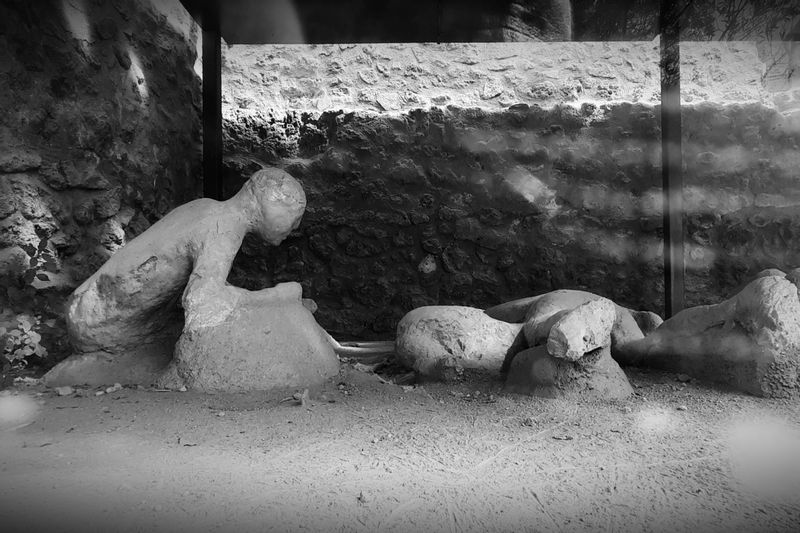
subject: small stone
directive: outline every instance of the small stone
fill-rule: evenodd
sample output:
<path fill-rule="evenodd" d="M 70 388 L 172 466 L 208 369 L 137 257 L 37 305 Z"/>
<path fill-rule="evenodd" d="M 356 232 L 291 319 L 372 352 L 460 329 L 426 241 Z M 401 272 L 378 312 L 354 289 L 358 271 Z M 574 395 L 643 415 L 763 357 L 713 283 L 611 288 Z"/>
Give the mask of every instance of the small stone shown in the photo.
<path fill-rule="evenodd" d="M 679 411 L 687 411 L 687 406 L 683 405 L 681 405 L 677 407 L 678 412 Z"/>
<path fill-rule="evenodd" d="M 436 260 L 434 256 L 429 254 L 419 263 L 418 268 L 419 271 L 424 274 L 430 274 L 436 271 Z"/>
<path fill-rule="evenodd" d="M 105 390 L 95 391 L 95 396 L 97 397 L 101 396 L 105 394 Z"/>
<path fill-rule="evenodd" d="M 385 111 L 389 111 L 396 110 L 400 108 L 400 101 L 397 95 L 382 94 L 376 96 L 375 101 L 378 106 Z"/>
<path fill-rule="evenodd" d="M 373 373 L 375 369 L 375 365 L 366 365 L 362 363 L 354 363 L 353 368 L 354 370 L 365 373 Z"/>
<path fill-rule="evenodd" d="M 223 417 L 227 414 L 223 411 L 221 411 L 217 413 L 217 416 L 219 417 Z"/>
<path fill-rule="evenodd" d="M 486 81 L 481 92 L 481 98 L 484 100 L 489 100 L 494 98 L 502 94 L 502 87 L 497 80 L 490 79 Z"/>
<path fill-rule="evenodd" d="M 57 387 L 56 386 L 55 391 L 58 396 L 66 396 L 70 395 L 74 393 L 74 389 L 72 387 L 68 386 L 63 386 L 61 387 Z"/>
<path fill-rule="evenodd" d="M 686 374 L 678 374 L 677 378 L 676 379 L 680 382 L 685 383 L 690 381 L 692 377 Z"/>
<path fill-rule="evenodd" d="M 184 385 L 177 390 L 180 392 L 187 392 L 188 388 Z"/>
<path fill-rule="evenodd" d="M 300 405 L 305 406 L 308 402 L 310 397 L 308 388 L 303 390 L 304 391 L 299 391 L 293 394 L 292 399 L 300 403 Z"/>

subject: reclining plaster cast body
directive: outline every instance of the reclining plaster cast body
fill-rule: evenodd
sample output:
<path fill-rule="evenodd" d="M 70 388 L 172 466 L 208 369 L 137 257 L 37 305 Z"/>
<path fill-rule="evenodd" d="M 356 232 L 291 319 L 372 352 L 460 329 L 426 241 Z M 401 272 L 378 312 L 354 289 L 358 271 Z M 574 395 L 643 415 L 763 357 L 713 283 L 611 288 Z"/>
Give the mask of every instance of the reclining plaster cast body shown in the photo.
<path fill-rule="evenodd" d="M 657 327 L 661 320 L 655 313 L 631 311 L 593 293 L 571 290 L 559 290 L 533 297 L 511 301 L 485 310 L 460 306 L 426 306 L 409 311 L 398 324 L 396 345 L 398 360 L 425 378 L 449 381 L 456 378 L 464 369 L 494 374 L 507 373 L 507 390 L 549 397 L 566 397 L 625 398 L 633 392 L 624 374 L 612 357 L 613 352 Z"/>
<path fill-rule="evenodd" d="M 787 274 L 775 269 L 762 273 L 731 298 L 720 303 L 686 308 L 667 320 L 659 327 L 643 338 L 629 342 L 614 357 L 622 364 L 648 367 L 687 374 L 694 377 L 725 384 L 739 390 L 766 397 L 784 397 L 797 396 L 800 392 L 800 299 L 798 295 L 799 271 L 795 269 Z"/>
<path fill-rule="evenodd" d="M 570 309 L 557 311 L 552 318 L 542 321 L 547 327 L 542 336 L 528 336 L 527 341 L 530 347 L 514 355 L 508 364 L 505 388 L 509 391 L 553 398 L 566 397 L 606 399 L 621 399 L 630 396 L 633 392 L 625 374 L 611 356 L 615 326 L 619 321 L 618 306 L 606 298 L 597 297 Z"/>
<path fill-rule="evenodd" d="M 195 200 L 175 209 L 121 249 L 75 291 L 68 302 L 67 321 L 70 338 L 77 353 L 55 367 L 45 378 L 49 384 L 79 383 L 102 384 L 110 382 L 133 383 L 150 382 L 162 372 L 171 359 L 174 342 L 180 332 L 212 327 L 225 321 L 237 307 L 245 305 L 256 308 L 288 301 L 301 302 L 301 286 L 295 282 L 282 283 L 274 287 L 253 291 L 227 285 L 226 280 L 235 256 L 246 234 L 253 232 L 275 246 L 298 227 L 306 205 L 305 195 L 300 184 L 286 172 L 276 169 L 264 169 L 255 173 L 234 197 L 223 202 L 207 199 Z M 308 332 L 333 341 L 308 314 L 317 331 Z M 182 305 L 185 324 L 181 316 L 179 301 Z"/>

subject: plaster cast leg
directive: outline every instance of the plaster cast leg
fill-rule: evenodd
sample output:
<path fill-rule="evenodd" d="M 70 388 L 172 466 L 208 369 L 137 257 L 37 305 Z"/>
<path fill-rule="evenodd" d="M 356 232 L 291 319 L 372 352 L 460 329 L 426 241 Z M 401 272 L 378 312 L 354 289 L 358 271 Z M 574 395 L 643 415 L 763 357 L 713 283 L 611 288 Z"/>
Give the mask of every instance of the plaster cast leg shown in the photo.
<path fill-rule="evenodd" d="M 180 330 L 175 331 L 163 331 L 150 337 L 148 341 L 127 347 L 115 347 L 110 351 L 98 350 L 75 354 L 60 362 L 43 376 L 43 382 L 48 386 L 53 387 L 69 385 L 88 385 L 97 386 L 118 383 L 129 385 L 143 385 L 148 386 L 154 384 L 172 359 L 174 345 L 180 334 Z"/>
<path fill-rule="evenodd" d="M 126 317 L 124 313 L 114 310 L 118 302 L 112 299 L 101 301 L 95 290 L 90 287 L 86 292 L 76 292 L 68 303 L 67 322 L 71 343 L 77 352 L 55 365 L 42 379 L 49 386 L 76 385 L 108 385 L 113 383 L 150 385 L 155 381 L 172 358 L 173 347 L 183 328 L 183 311 L 179 309 L 175 298 L 139 317 L 135 315 Z M 95 303 L 97 308 L 90 308 Z"/>
<path fill-rule="evenodd" d="M 238 391 L 279 389 L 295 387 L 314 387 L 338 373 L 339 368 L 338 359 L 324 332 L 301 301 L 299 283 L 285 283 L 275 287 L 253 292 L 230 286 L 217 286 L 212 289 L 196 287 L 203 297 L 191 292 L 184 296 L 186 311 L 186 326 L 175 348 L 174 358 L 159 381 L 159 385 L 166 388 L 186 388 L 204 391 Z M 214 313 L 223 308 L 225 313 Z"/>
<path fill-rule="evenodd" d="M 43 382 L 48 386 L 53 387 L 69 385 L 89 385 L 96 386 L 117 383 L 129 385 L 135 384 L 149 386 L 156 382 L 171 360 L 174 342 L 173 338 L 146 344 L 117 353 L 98 351 L 79 354 L 72 356 L 58 364 L 43 377 Z"/>

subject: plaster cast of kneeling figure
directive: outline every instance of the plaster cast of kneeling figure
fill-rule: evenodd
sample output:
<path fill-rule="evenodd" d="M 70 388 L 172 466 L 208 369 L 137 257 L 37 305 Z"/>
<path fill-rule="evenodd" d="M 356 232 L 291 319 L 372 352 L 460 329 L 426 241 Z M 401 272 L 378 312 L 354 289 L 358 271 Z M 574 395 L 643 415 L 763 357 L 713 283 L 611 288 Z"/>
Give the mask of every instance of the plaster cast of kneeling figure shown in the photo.
<path fill-rule="evenodd" d="M 224 321 L 231 311 L 244 302 L 268 306 L 273 302 L 290 300 L 301 301 L 301 286 L 294 282 L 282 283 L 274 287 L 253 291 L 227 285 L 226 280 L 235 256 L 246 234 L 255 232 L 270 244 L 277 245 L 298 227 L 306 205 L 306 199 L 301 185 L 287 173 L 278 169 L 264 169 L 255 173 L 233 198 L 222 202 L 209 199 L 198 199 L 176 208 L 118 251 L 73 293 L 68 302 L 67 321 L 69 336 L 77 353 L 58 365 L 45 376 L 46 382 L 53 385 L 63 384 L 148 383 L 164 369 L 172 357 L 173 345 L 183 327 L 188 330 L 198 325 L 210 326 Z M 317 325 L 320 334 L 330 339 Z"/>

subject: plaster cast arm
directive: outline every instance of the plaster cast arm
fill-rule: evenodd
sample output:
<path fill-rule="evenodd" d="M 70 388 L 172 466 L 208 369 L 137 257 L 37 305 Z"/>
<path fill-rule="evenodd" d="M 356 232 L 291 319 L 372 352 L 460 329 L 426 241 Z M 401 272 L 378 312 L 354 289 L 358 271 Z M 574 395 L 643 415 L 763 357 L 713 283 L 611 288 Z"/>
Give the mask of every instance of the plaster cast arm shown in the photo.
<path fill-rule="evenodd" d="M 225 249 L 218 246 L 210 251 L 202 249 L 194 263 L 194 267 L 184 291 L 182 300 L 187 325 L 212 326 L 223 322 L 242 300 L 248 300 L 254 304 L 263 303 L 267 304 L 281 300 L 296 300 L 313 312 L 315 306 L 309 301 L 302 301 L 302 286 L 296 282 L 284 282 L 272 287 L 253 291 L 230 285 L 226 280 L 236 253 L 233 245 Z M 360 342 L 340 343 L 329 334 L 320 326 L 320 331 L 339 356 L 357 358 L 394 353 L 394 341 Z M 212 301 L 215 305 L 211 306 L 204 303 Z"/>
<path fill-rule="evenodd" d="M 211 250 L 202 247 L 194 262 L 193 269 L 183 293 L 182 301 L 187 325 L 192 324 L 211 326 L 223 322 L 241 301 L 245 300 L 256 304 L 262 303 L 267 304 L 281 300 L 301 300 L 302 289 L 299 283 L 293 282 L 280 283 L 274 287 L 253 291 L 228 284 L 226 280 L 238 247 L 230 245 L 224 247 L 217 241 L 217 247 Z M 214 302 L 213 306 L 207 304 L 207 302 Z"/>

